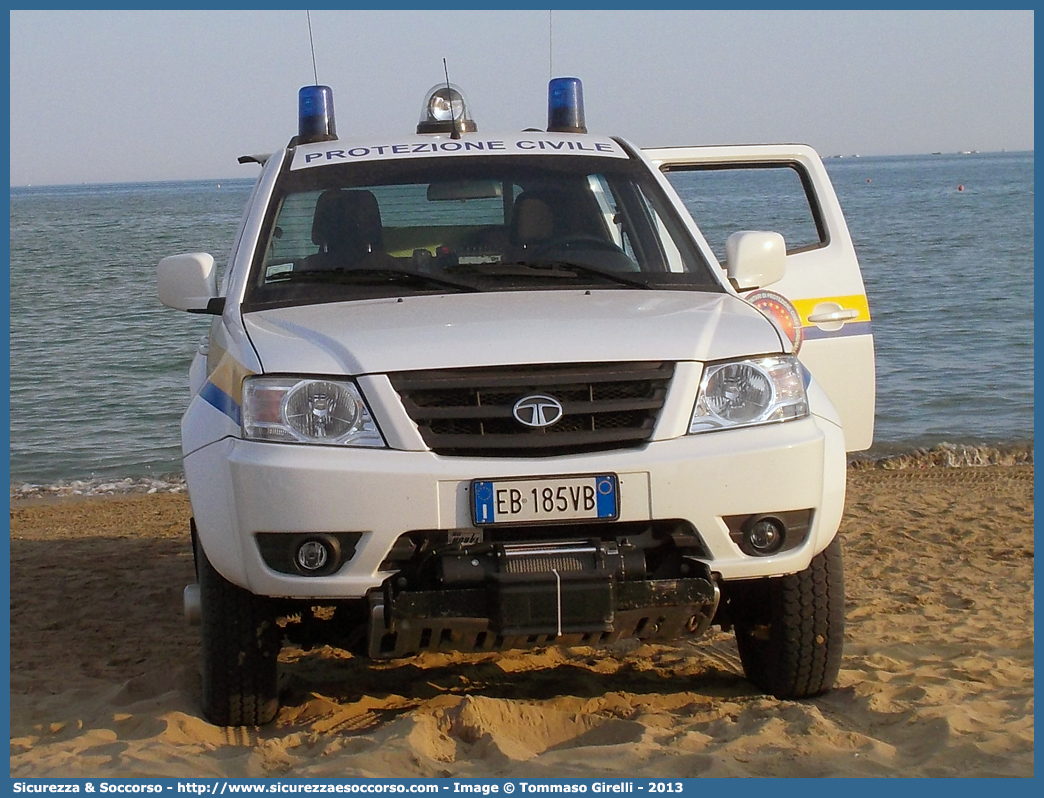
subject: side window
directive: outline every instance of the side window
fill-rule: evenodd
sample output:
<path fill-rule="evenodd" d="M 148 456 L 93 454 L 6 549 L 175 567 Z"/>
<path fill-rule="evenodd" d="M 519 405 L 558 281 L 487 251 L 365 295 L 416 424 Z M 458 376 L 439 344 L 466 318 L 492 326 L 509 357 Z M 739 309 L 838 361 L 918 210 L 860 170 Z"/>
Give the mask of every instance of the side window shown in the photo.
<path fill-rule="evenodd" d="M 623 249 L 629 255 L 633 257 L 633 248 L 630 243 L 625 237 L 622 221 L 618 215 L 615 199 L 603 176 L 599 174 L 588 175 L 588 185 L 597 203 L 604 222 L 605 227 L 609 232 L 615 244 Z"/>
<path fill-rule="evenodd" d="M 636 229 L 643 225 L 632 218 L 634 214 L 655 225 L 655 233 L 659 239 L 660 249 L 666 248 L 670 271 L 681 271 L 681 267 L 674 267 L 681 260 L 678 251 L 655 211 L 643 194 L 628 187 L 620 187 L 631 200 L 630 213 L 626 207 L 627 203 L 617 197 L 605 176 L 596 174 L 588 176 L 589 186 L 598 204 L 604 223 L 616 245 L 633 260 L 649 263 L 659 261 L 655 239 L 647 235 L 644 245 L 639 241 Z"/>
<path fill-rule="evenodd" d="M 315 252 L 316 248 L 311 239 L 315 206 L 320 192 L 313 191 L 290 195 L 285 197 L 279 210 L 276 224 L 273 228 L 265 259 L 265 279 L 284 273 L 292 269 L 293 262 Z"/>
<path fill-rule="evenodd" d="M 767 230 L 783 234 L 789 254 L 823 246 L 827 243 L 827 235 L 811 190 L 799 167 L 792 164 L 781 163 L 765 165 L 718 165 L 703 167 L 674 167 L 665 174 L 676 190 L 720 261 L 724 264 L 726 240 L 732 233 L 743 230 Z"/>
<path fill-rule="evenodd" d="M 458 227 L 465 225 L 503 224 L 504 212 L 501 183 L 490 180 L 439 181 L 431 184 L 413 184 L 369 187 L 378 200 L 382 223 L 385 228 L 404 228 L 420 226 Z"/>
<path fill-rule="evenodd" d="M 502 181 L 490 179 L 465 179 L 373 187 L 369 189 L 377 198 L 383 230 L 383 242 L 387 252 L 397 258 L 412 258 L 422 249 L 433 255 L 443 246 L 460 253 L 472 253 L 473 237 L 486 228 L 503 228 L 505 213 Z"/>

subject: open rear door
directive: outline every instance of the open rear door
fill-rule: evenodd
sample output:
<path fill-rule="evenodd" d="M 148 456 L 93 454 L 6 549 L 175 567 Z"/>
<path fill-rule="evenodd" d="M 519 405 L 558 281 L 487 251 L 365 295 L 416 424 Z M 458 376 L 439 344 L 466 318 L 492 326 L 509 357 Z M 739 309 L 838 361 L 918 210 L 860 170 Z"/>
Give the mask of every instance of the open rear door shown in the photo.
<path fill-rule="evenodd" d="M 786 274 L 777 284 L 742 294 L 780 322 L 795 343 L 797 354 L 829 396 L 841 416 L 847 451 L 864 450 L 872 444 L 875 406 L 875 367 L 871 320 L 860 269 L 845 219 L 821 159 L 812 148 L 798 144 L 647 149 L 642 152 L 665 174 L 723 265 L 727 235 L 742 230 L 769 230 L 781 233 L 787 244 Z"/>

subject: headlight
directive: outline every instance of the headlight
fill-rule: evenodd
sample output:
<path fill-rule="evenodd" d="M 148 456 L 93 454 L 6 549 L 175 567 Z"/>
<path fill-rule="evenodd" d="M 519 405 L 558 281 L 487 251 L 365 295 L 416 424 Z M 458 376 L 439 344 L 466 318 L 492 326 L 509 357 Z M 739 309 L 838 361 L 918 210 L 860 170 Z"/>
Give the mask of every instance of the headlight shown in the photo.
<path fill-rule="evenodd" d="M 806 417 L 809 413 L 805 384 L 805 372 L 798 360 L 791 356 L 773 356 L 748 360 L 708 364 L 704 370 L 689 430 L 690 434 L 729 428 L 762 424 Z"/>
<path fill-rule="evenodd" d="M 373 447 L 384 447 L 384 442 L 354 383 L 342 380 L 287 377 L 251 377 L 244 381 L 242 413 L 244 438 L 267 441 Z"/>

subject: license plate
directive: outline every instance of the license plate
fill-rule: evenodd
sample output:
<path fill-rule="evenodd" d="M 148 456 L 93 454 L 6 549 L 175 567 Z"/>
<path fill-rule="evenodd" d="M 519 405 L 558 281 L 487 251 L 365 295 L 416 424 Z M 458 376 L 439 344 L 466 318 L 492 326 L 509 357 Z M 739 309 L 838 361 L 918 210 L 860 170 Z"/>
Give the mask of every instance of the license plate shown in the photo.
<path fill-rule="evenodd" d="M 618 516 L 618 482 L 615 474 L 585 476 L 545 478 L 478 480 L 472 481 L 473 519 L 476 526 L 510 523 L 523 523 L 583 520 L 615 520 Z"/>

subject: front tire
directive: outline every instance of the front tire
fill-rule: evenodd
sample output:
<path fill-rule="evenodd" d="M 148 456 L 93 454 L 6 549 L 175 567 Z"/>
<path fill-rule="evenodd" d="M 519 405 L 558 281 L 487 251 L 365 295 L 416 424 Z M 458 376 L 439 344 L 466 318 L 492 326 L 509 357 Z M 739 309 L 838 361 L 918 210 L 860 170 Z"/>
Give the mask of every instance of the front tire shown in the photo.
<path fill-rule="evenodd" d="M 746 678 L 768 693 L 780 699 L 806 698 L 824 693 L 832 687 L 840 669 L 844 634 L 844 584 L 840 541 L 836 536 L 827 548 L 813 558 L 808 568 L 793 575 L 735 583 L 728 589 L 728 599 L 741 660 Z"/>
<path fill-rule="evenodd" d="M 206 719 L 219 726 L 258 726 L 270 722 L 278 711 L 277 666 L 281 637 L 267 600 L 229 582 L 214 569 L 200 545 L 198 549 L 198 574 L 201 604 L 202 708 Z"/>

